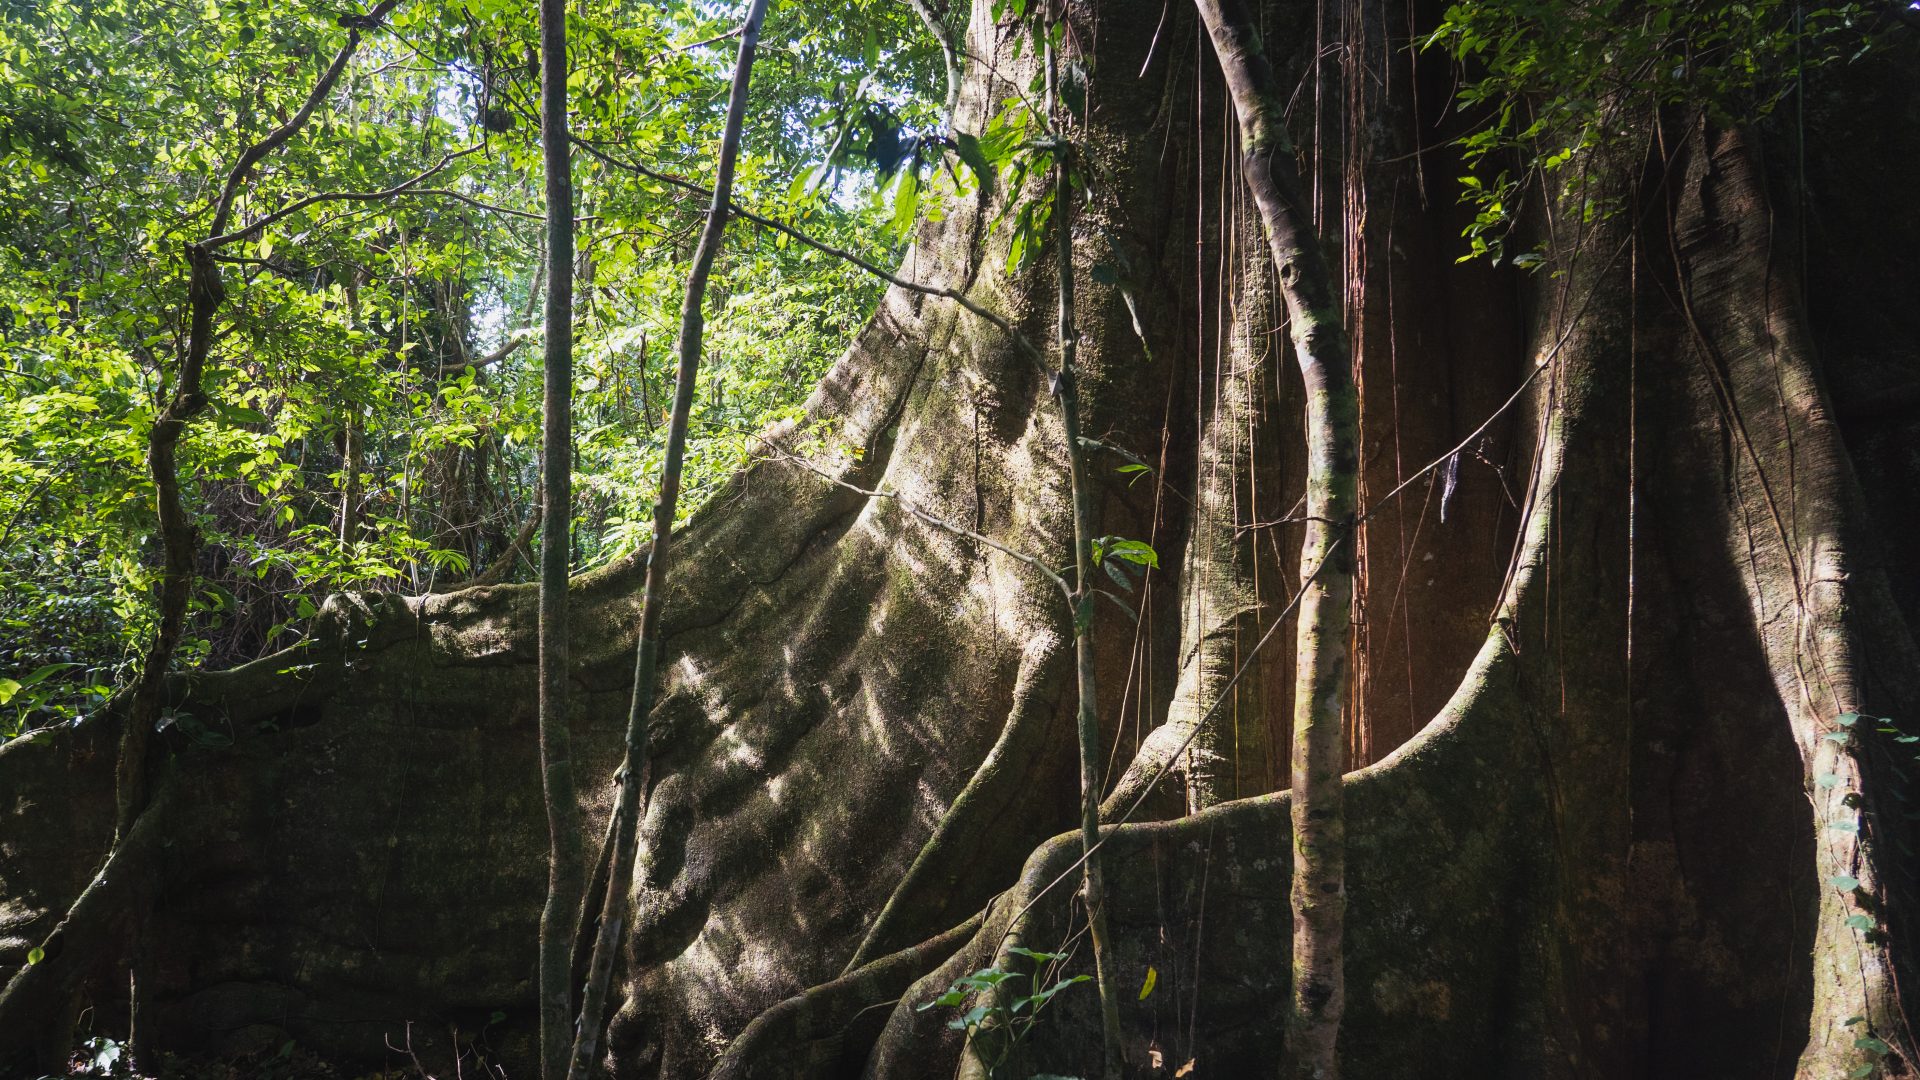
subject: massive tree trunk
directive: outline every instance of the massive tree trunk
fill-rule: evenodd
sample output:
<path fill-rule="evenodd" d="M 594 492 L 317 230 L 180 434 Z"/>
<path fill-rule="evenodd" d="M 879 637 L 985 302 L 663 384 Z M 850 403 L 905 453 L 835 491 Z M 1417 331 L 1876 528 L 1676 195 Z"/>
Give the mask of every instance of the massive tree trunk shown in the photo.
<path fill-rule="evenodd" d="M 1554 255 L 1546 272 L 1457 264 L 1446 70 L 1399 47 L 1429 14 L 1391 5 L 1378 42 L 1297 0 L 1271 0 L 1262 29 L 1285 85 L 1304 79 L 1292 118 L 1321 221 L 1344 261 L 1363 420 L 1354 765 L 1348 786 L 1345 1069 L 1363 1077 L 1829 1077 L 1910 1074 L 1914 888 L 1906 731 L 1920 696 L 1920 541 L 1910 493 L 1920 478 L 1920 321 L 1903 260 L 1920 242 L 1905 183 L 1920 161 L 1912 42 L 1809 79 L 1805 127 L 1719 128 L 1680 112 L 1649 121 L 1645 150 L 1593 165 L 1626 209 L 1578 229 L 1561 213 L 1531 223 Z M 1039 572 L 910 513 L 911 506 L 1064 566 L 1073 530 L 1060 423 L 1043 376 L 1003 335 L 950 302 L 895 288 L 792 426 L 689 525 L 669 585 L 651 790 L 610 1057 L 617 1077 L 778 1076 L 981 1076 L 1005 1045 L 968 1047 L 925 1002 L 975 967 L 1075 940 L 1076 772 L 1071 624 Z M 1254 1076 L 1276 1068 L 1287 999 L 1291 830 L 1280 776 L 1292 689 L 1288 641 L 1252 653 L 1298 582 L 1303 406 L 1214 57 L 1186 8 L 1118 0 L 1071 16 L 1094 61 L 1085 150 L 1098 179 L 1078 220 L 1081 388 L 1087 434 L 1156 466 L 1146 480 L 1095 454 L 1099 532 L 1153 542 L 1162 565 L 1136 593 L 1138 628 L 1110 604 L 1098 611 L 1110 797 L 1104 858 L 1128 1068 L 1144 1075 Z M 535 1069 L 535 948 L 546 844 L 535 744 L 534 591 L 496 586 L 416 599 L 336 597 L 320 644 L 232 671 L 180 679 L 175 700 L 234 739 L 230 748 L 157 746 L 152 768 L 171 770 L 163 866 L 135 894 L 151 904 L 141 1017 L 157 1047 L 227 1053 L 295 1041 L 346 1062 L 378 1061 L 408 1038 L 426 1061 L 470 1045 L 523 1076 Z M 0 964 L 19 965 L 90 878 L 112 833 L 114 718 L 107 715 L 0 748 Z M 574 580 L 572 733 L 589 836 L 605 826 L 631 677 L 643 558 Z M 965 293 L 1044 341 L 1053 312 L 1051 271 L 1008 275 L 989 206 L 961 206 L 923 230 L 902 274 Z M 1028 1072 L 1089 1073 L 1100 1060 L 1098 1003 L 1070 988 L 1010 1057 Z M 1021 73 L 981 3 L 972 21 L 969 66 L 955 125 L 973 131 Z M 94 1015 L 109 1029 L 125 973 L 100 971 Z M 1334 37 L 1359 41 L 1347 63 L 1310 63 Z M 842 971 L 888 903 L 892 913 L 855 971 Z"/>

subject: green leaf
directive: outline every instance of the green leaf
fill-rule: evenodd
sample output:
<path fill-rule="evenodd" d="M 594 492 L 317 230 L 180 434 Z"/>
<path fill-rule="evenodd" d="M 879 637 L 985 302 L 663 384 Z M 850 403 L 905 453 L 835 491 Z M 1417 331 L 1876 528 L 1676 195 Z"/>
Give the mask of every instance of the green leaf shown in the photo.
<path fill-rule="evenodd" d="M 22 684 L 18 681 L 10 678 L 0 678 L 0 705 L 8 703 L 21 688 Z"/>
<path fill-rule="evenodd" d="M 1157 984 L 1157 970 L 1154 966 L 1149 965 L 1143 984 L 1136 999 L 1144 1001 L 1153 991 Z"/>
<path fill-rule="evenodd" d="M 1157 552 L 1148 544 L 1142 541 L 1113 538 L 1105 538 L 1107 541 L 1104 552 L 1106 558 L 1119 559 L 1139 565 L 1158 568 Z"/>
<path fill-rule="evenodd" d="M 1108 600 L 1124 615 L 1136 625 L 1139 621 L 1139 615 L 1117 595 L 1104 590 L 1098 590 L 1097 595 Z"/>
<path fill-rule="evenodd" d="M 45 958 L 44 948 L 36 946 L 28 950 L 27 959 L 27 963 L 30 965 L 41 963 Z"/>
<path fill-rule="evenodd" d="M 1874 921 L 1872 917 L 1862 914 L 1857 914 L 1849 917 L 1844 924 L 1853 929 L 1861 931 L 1872 929 L 1874 925 Z"/>
<path fill-rule="evenodd" d="M 77 663 L 68 662 L 45 665 L 37 669 L 18 684 L 22 688 L 34 686 L 60 671 L 81 666 Z"/>
<path fill-rule="evenodd" d="M 1859 888 L 1859 881 L 1852 876 L 1843 874 L 1831 877 L 1828 883 L 1838 889 L 1849 892 Z"/>
<path fill-rule="evenodd" d="M 1849 712 L 1838 715 L 1835 720 L 1841 727 L 1850 727 L 1857 723 L 1861 717 L 1861 713 Z"/>
<path fill-rule="evenodd" d="M 983 194 L 992 195 L 994 188 L 994 166 L 990 163 L 978 138 L 965 132 L 956 133 L 954 141 L 956 152 L 975 176 Z"/>
<path fill-rule="evenodd" d="M 1818 786 L 1824 789 L 1830 789 L 1836 787 L 1841 781 L 1841 777 L 1836 774 L 1828 773 L 1820 775 L 1815 779 Z"/>
<path fill-rule="evenodd" d="M 1025 263 L 1029 237 L 1026 228 L 1016 227 L 1010 239 L 1006 267 L 1007 272 L 1012 273 L 1022 268 Z"/>
<path fill-rule="evenodd" d="M 915 222 L 920 200 L 921 186 L 917 174 L 912 168 L 902 170 L 894 188 L 894 213 L 890 225 L 896 233 L 904 234 L 910 230 Z"/>
<path fill-rule="evenodd" d="M 1061 991 L 1073 985 L 1090 980 L 1091 976 L 1082 974 L 1063 979 L 1047 989 L 1037 992 L 1030 997 L 1022 1000 L 1022 1003 L 1031 1002 L 1036 1012 L 1047 1003 L 1050 999 Z"/>
<path fill-rule="evenodd" d="M 1086 114 L 1087 96 L 1086 73 L 1079 64 L 1070 62 L 1062 69 L 1058 87 L 1060 100 L 1075 120 L 1084 120 Z M 1064 24 L 1056 24 L 1056 29 L 1064 29 Z"/>
<path fill-rule="evenodd" d="M 937 1007 L 950 1007 L 960 1005 L 965 999 L 965 993 L 951 990 L 935 998 L 916 1007 L 918 1011 L 924 1011 Z"/>

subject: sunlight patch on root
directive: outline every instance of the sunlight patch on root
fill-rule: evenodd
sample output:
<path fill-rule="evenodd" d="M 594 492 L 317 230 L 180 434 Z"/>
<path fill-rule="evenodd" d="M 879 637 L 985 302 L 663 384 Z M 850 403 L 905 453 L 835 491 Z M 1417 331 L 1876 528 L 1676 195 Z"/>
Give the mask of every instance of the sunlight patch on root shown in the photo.
<path fill-rule="evenodd" d="M 868 1016 L 876 1026 L 886 1017 L 879 1010 L 894 1003 L 931 968 L 973 938 L 987 916 L 984 911 L 932 939 L 887 955 L 772 1006 L 757 1017 L 734 1039 L 709 1074 L 709 1080 L 770 1080 L 828 1075 L 843 1071 L 863 1056 L 852 1029 Z"/>

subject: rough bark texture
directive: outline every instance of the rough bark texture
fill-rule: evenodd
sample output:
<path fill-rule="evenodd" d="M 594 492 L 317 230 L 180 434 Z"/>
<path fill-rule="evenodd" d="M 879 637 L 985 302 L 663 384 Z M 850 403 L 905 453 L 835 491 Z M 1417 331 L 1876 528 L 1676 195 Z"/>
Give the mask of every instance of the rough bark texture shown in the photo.
<path fill-rule="evenodd" d="M 1528 390 L 1462 466 L 1442 525 L 1440 481 L 1422 473 L 1397 499 L 1407 531 L 1369 505 L 1361 646 L 1375 648 L 1355 702 L 1365 768 L 1350 775 L 1344 1069 L 1363 1077 L 1829 1077 L 1910 1072 L 1914 894 L 1909 813 L 1920 551 L 1911 491 L 1920 480 L 1920 310 L 1903 295 L 1920 227 L 1903 202 L 1920 147 L 1911 43 L 1810 79 L 1804 135 L 1782 121 L 1730 132 L 1667 116 L 1643 159 L 1612 163 L 1636 210 L 1559 239 L 1559 277 L 1452 265 L 1452 164 L 1430 136 L 1444 92 L 1381 114 L 1381 142 L 1425 149 L 1395 198 L 1367 195 L 1367 265 L 1393 274 L 1349 274 L 1349 308 L 1362 322 L 1392 281 L 1394 330 L 1362 333 L 1365 494 L 1375 499 L 1466 436 L 1531 374 Z M 751 1028 L 727 1075 L 944 1079 L 983 1062 L 925 1001 L 1011 947 L 1073 943 L 1077 789 L 1068 625 L 1052 585 L 1030 568 L 778 459 L 749 468 L 686 531 L 669 588 L 650 795 L 611 1052 L 619 1077 L 698 1077 Z M 297 1041 L 345 1062 L 377 1063 L 408 1037 L 427 1062 L 478 1045 L 517 1076 L 535 1069 L 534 945 L 546 844 L 534 748 L 534 594 L 502 586 L 422 598 L 336 597 L 310 650 L 176 682 L 173 698 L 235 736 L 226 750 L 173 745 L 157 782 L 172 843 L 156 850 L 146 1019 L 156 1047 L 224 1052 Z M 1182 628 L 1183 577 L 1224 549 L 1200 518 L 1213 361 L 1262 276 L 1225 253 L 1247 224 L 1217 69 L 1191 14 L 1123 2 L 1074 13 L 1094 61 L 1086 144 L 1103 180 L 1080 214 L 1081 263 L 1124 267 L 1150 348 L 1137 337 L 1119 286 L 1082 276 L 1079 362 L 1087 433 L 1155 464 L 1158 478 L 1131 483 L 1094 457 L 1101 533 L 1151 539 L 1164 567 L 1141 590 L 1139 626 L 1103 611 L 1098 680 L 1121 691 L 1099 717 L 1118 781 L 1146 802 L 1103 846 L 1127 1066 L 1142 1075 L 1263 1076 L 1280 1057 L 1292 840 L 1286 793 L 1229 799 L 1187 816 L 1185 781 L 1149 783 L 1181 748 L 1160 731 L 1202 630 Z M 782 441 L 794 448 L 833 421 L 813 465 L 1065 566 L 1072 532 L 1058 413 L 1030 359 L 956 304 L 895 289 Z M 0 964 L 17 965 L 88 884 L 113 830 L 113 717 L 0 747 Z M 573 728 L 587 830 L 603 828 L 627 701 L 642 564 L 635 561 L 573 581 Z M 1052 319 L 1053 273 L 1005 277 L 986 208 L 960 207 L 923 231 L 903 275 L 965 292 L 1042 340 Z M 1082 1076 L 1100 1060 L 1098 1003 L 1084 986 L 1063 993 L 1011 1064 Z M 1272 3 L 1261 27 L 1287 86 L 1317 50 L 1313 5 Z M 1272 526 L 1255 555 L 1261 582 L 1292 579 L 1297 525 Z M 1302 491 L 1298 458 L 1282 461 L 1250 524 L 1284 518 Z M 1010 91 L 973 63 L 957 111 L 964 131 Z M 1300 384 L 1261 387 L 1281 447 L 1297 445 Z M 1026 78 L 977 11 L 966 48 Z M 1263 708 L 1291 697 L 1290 657 L 1259 671 Z M 93 1014 L 111 1031 L 124 977 L 100 971 Z M 841 975 L 890 897 L 894 912 L 858 970 Z M 1310 108 L 1294 130 L 1311 154 Z"/>

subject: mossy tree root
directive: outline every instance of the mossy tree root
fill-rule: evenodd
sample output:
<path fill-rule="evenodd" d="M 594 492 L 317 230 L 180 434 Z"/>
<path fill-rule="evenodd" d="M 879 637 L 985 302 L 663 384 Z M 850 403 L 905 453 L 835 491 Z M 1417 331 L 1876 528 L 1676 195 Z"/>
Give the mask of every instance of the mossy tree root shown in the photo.
<path fill-rule="evenodd" d="M 72 1009 L 86 982 L 123 956 L 132 943 L 138 919 L 151 909 L 164 881 L 163 855 L 172 838 L 174 787 L 163 775 L 149 801 L 59 923 L 39 944 L 40 957 L 18 969 L 0 993 L 0 1075 L 63 1074 L 74 1018 Z"/>
<path fill-rule="evenodd" d="M 871 1016 L 876 1026 L 886 1017 L 876 1010 L 906 1000 L 901 994 L 976 935 L 988 916 L 985 909 L 956 926 L 928 940 L 897 951 L 780 1002 L 760 1014 L 727 1047 L 708 1076 L 708 1080 L 770 1080 L 846 1074 L 865 1057 L 865 1045 L 850 1045 L 849 1029 L 864 1016 Z"/>
<path fill-rule="evenodd" d="M 940 820 L 877 915 L 842 972 L 843 977 L 873 962 L 881 950 L 920 928 L 927 906 L 938 908 L 961 886 L 982 837 L 1014 803 L 1047 736 L 1047 722 L 1056 715 L 1067 655 L 1057 637 L 1047 635 L 1030 642 L 1015 682 L 1014 701 L 999 737 Z"/>

